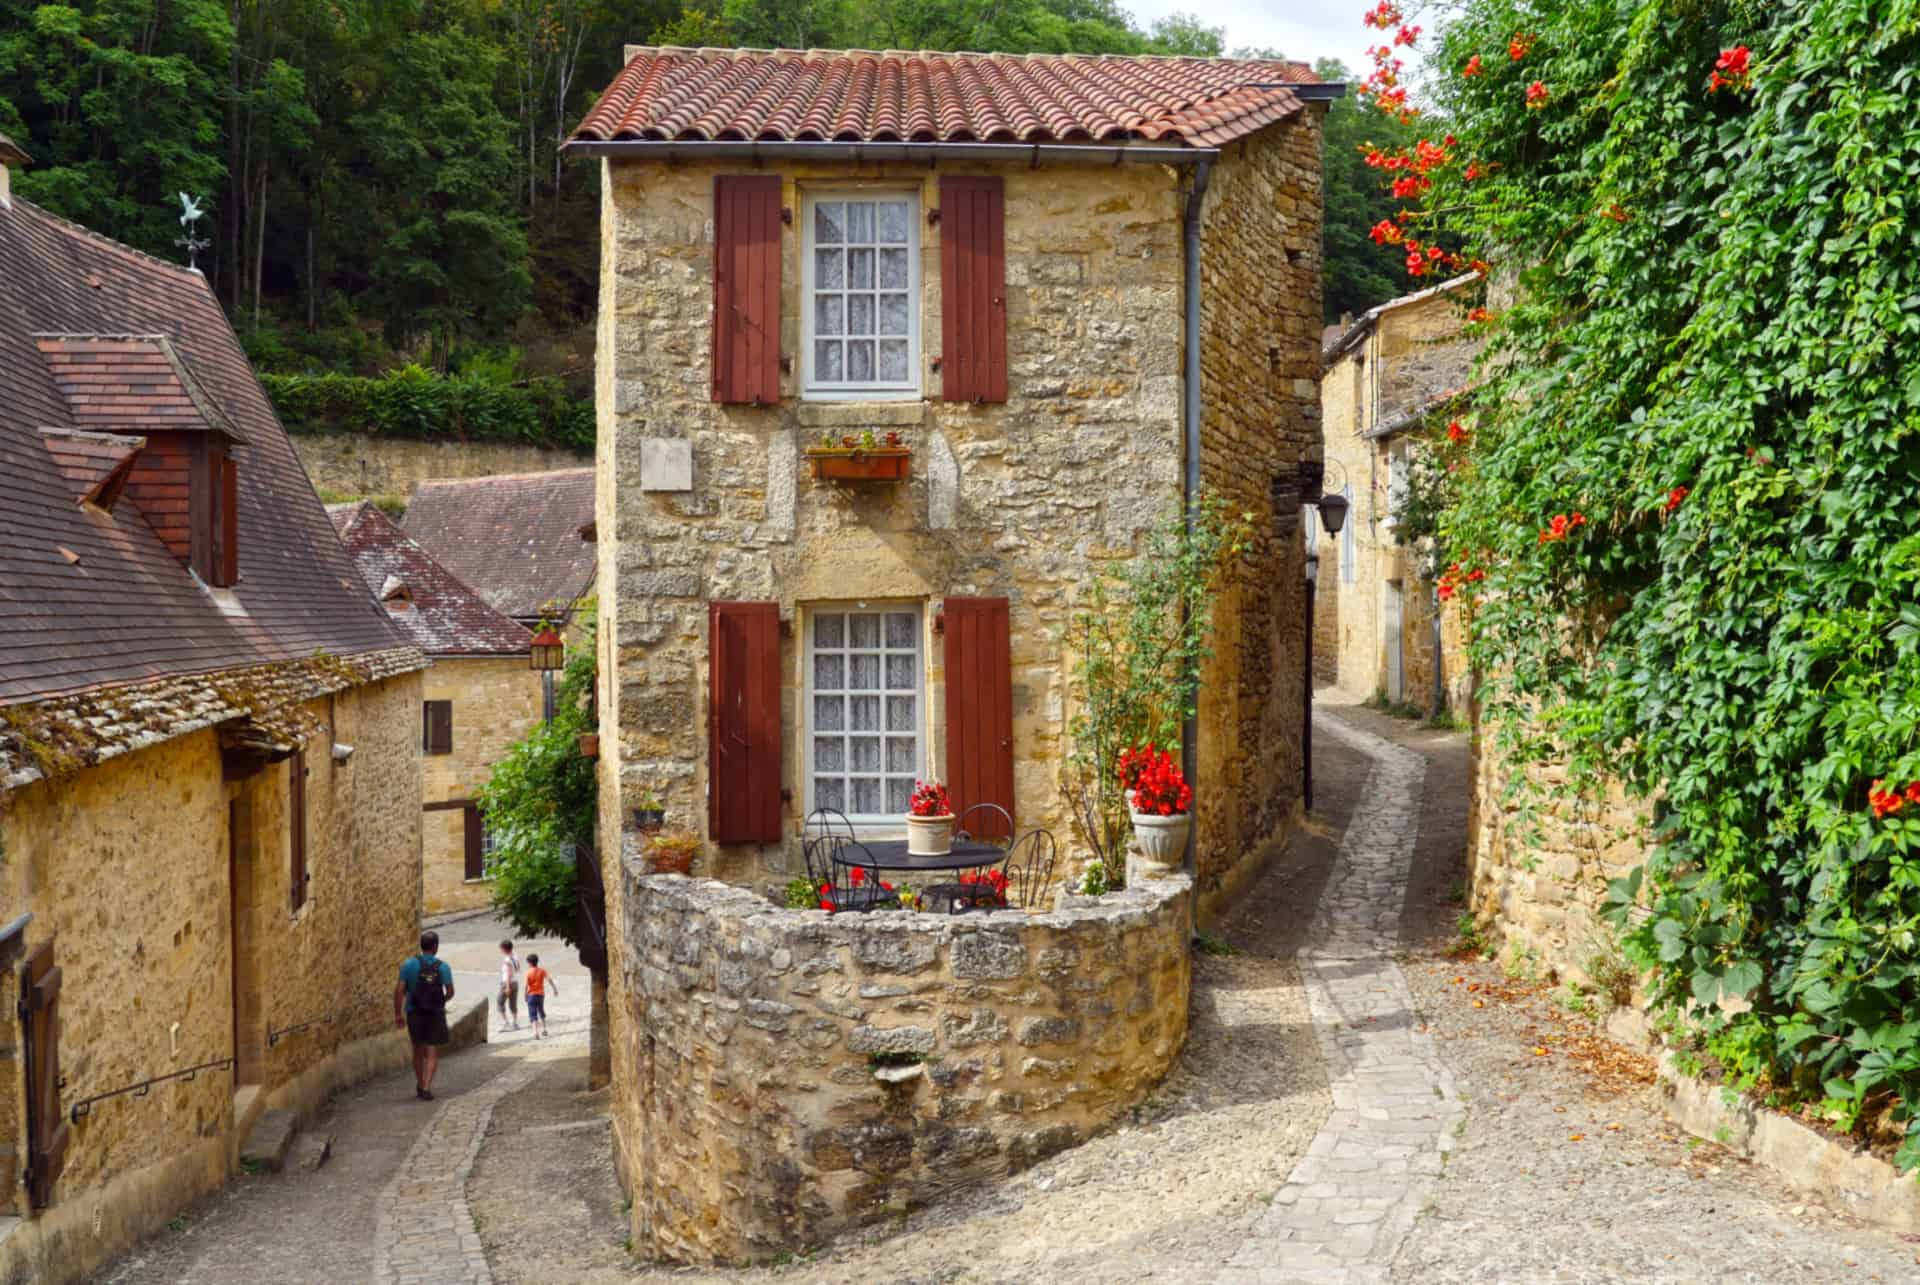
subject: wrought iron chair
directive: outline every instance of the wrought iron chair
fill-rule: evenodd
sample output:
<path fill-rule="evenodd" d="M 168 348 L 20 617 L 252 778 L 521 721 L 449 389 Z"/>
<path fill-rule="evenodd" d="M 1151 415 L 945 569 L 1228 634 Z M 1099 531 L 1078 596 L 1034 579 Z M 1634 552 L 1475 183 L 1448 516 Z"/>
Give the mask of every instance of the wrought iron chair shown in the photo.
<path fill-rule="evenodd" d="M 1013 843 L 1014 829 L 1010 812 L 995 803 L 979 803 L 964 809 L 955 822 L 954 839 L 996 844 L 1004 851 L 1010 851 Z M 997 897 L 976 881 L 969 881 L 962 880 L 931 885 L 921 891 L 921 896 L 930 908 L 943 906 L 950 913 L 959 913 L 991 903 L 998 905 Z M 1004 856 L 999 862 L 983 861 L 979 875 L 990 869 L 1001 869 L 1005 863 Z"/>
<path fill-rule="evenodd" d="M 1003 867 L 1008 879 L 1008 905 L 1016 905 L 1024 910 L 1044 906 L 1047 893 L 1053 882 L 1057 858 L 1057 844 L 1051 832 L 1036 828 L 1020 838 L 1013 846 Z"/>
<path fill-rule="evenodd" d="M 1009 849 L 1013 844 L 1015 832 L 1011 815 L 1005 808 L 993 803 L 979 803 L 966 808 L 956 820 L 954 834 L 955 838 L 994 843 Z"/>
<path fill-rule="evenodd" d="M 810 814 L 806 823 L 808 834 L 803 843 L 803 855 L 810 880 L 816 889 L 824 886 L 829 890 L 822 900 L 829 901 L 835 911 L 865 911 L 899 907 L 898 894 L 880 886 L 878 870 L 871 852 L 856 841 L 852 825 L 844 814 L 836 810 L 822 808 Z M 833 859 L 851 851 L 866 859 L 866 866 L 844 864 Z"/>

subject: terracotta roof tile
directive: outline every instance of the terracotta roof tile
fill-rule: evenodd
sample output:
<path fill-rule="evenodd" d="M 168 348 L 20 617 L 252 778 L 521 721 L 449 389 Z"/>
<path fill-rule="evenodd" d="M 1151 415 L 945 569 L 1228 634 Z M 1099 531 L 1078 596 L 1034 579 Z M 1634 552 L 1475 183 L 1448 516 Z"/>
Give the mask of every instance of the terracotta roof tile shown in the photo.
<path fill-rule="evenodd" d="M 1302 100 L 1280 84 L 1319 83 L 1304 63 L 1236 59 L 870 51 L 641 48 L 629 49 L 630 60 L 574 134 L 574 141 L 779 141 L 1076 143 L 1148 140 L 1215 148 L 1293 114 Z"/>
<path fill-rule="evenodd" d="M 447 570 L 371 502 L 359 502 L 328 506 L 328 513 L 369 591 L 422 650 L 433 656 L 528 655 L 531 631 L 494 609 Z"/>
<path fill-rule="evenodd" d="M 0 705 L 13 705 L 61 694 L 313 656 L 318 651 L 345 658 L 398 648 L 420 657 L 367 595 L 206 281 L 195 272 L 147 256 L 60 219 L 18 197 L 0 209 Z M 58 449 L 46 429 L 86 431 L 37 338 L 44 335 L 165 336 L 176 384 L 182 372 L 247 442 L 239 458 L 239 580 L 224 608 L 166 548 L 138 510 L 123 502 L 111 514 L 79 506 L 80 452 Z M 154 353 L 161 346 L 143 339 L 121 358 Z"/>
<path fill-rule="evenodd" d="M 51 428 L 42 430 L 42 438 L 61 473 L 74 485 L 73 492 L 77 500 L 91 495 L 146 444 L 145 437 Z"/>
<path fill-rule="evenodd" d="M 132 336 L 36 334 L 33 339 L 69 408 L 73 427 L 106 432 L 214 431 L 239 441 L 245 439 L 194 378 L 165 335 Z"/>
<path fill-rule="evenodd" d="M 594 470 L 590 468 L 476 478 L 433 480 L 420 483 L 409 503 L 402 525 L 434 558 L 500 612 L 522 622 L 565 613 L 576 600 L 592 592 L 596 548 L 580 535 L 594 520 Z"/>

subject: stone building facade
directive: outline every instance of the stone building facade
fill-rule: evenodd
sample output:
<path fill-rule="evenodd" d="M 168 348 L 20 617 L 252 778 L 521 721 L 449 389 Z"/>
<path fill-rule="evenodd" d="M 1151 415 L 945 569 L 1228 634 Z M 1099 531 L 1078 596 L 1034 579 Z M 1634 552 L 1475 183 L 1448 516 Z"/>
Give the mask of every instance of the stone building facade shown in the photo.
<path fill-rule="evenodd" d="M 0 138 L 0 526 L 16 534 L 0 547 L 0 958 L 7 976 L 0 1016 L 0 1281 L 81 1280 L 232 1176 L 246 1131 L 268 1109 L 309 1110 L 342 1085 L 406 1060 L 382 1003 L 419 920 L 419 650 L 388 623 L 361 585 L 204 280 L 5 197 L 4 167 L 21 157 Z"/>
<path fill-rule="evenodd" d="M 1347 497 L 1351 506 L 1340 536 L 1329 536 L 1309 517 L 1308 538 L 1316 550 L 1315 678 L 1362 697 L 1375 697 L 1428 714 L 1466 714 L 1473 694 L 1459 604 L 1442 602 L 1424 550 L 1402 543 L 1395 527 L 1409 467 L 1422 449 L 1419 438 L 1454 412 L 1446 409 L 1467 385 L 1480 342 L 1464 334 L 1465 312 L 1477 279 L 1469 276 L 1381 305 L 1344 330 L 1329 345 L 1321 381 L 1328 491 Z"/>
<path fill-rule="evenodd" d="M 819 805 L 847 810 L 863 837 L 896 833 L 913 778 L 958 779 L 980 734 L 951 724 L 1004 701 L 995 774 L 1014 822 L 1077 843 L 1063 780 L 1073 702 L 1069 632 L 1085 585 L 1102 568 L 1136 555 L 1144 531 L 1179 509 L 1186 486 L 1188 379 L 1197 381 L 1197 480 L 1256 533 L 1218 598 L 1197 726 L 1195 899 L 1204 918 L 1283 845 L 1299 813 L 1303 577 L 1297 489 L 1274 495 L 1319 448 L 1320 91 L 1299 65 L 1160 60 L 637 49 L 573 144 L 604 155 L 598 510 L 601 689 L 601 850 L 607 855 L 617 1133 L 629 1182 L 650 1181 L 635 1149 L 653 1105 L 639 1098 L 662 1015 L 636 952 L 651 890 L 613 867 L 634 857 L 633 799 L 652 789 L 676 824 L 707 838 L 696 873 L 757 890 L 800 872 L 804 818 Z M 1166 104 L 1160 121 L 1088 120 L 1062 141 L 1029 124 L 1017 148 L 987 119 L 901 133 L 881 118 L 913 106 L 922 69 L 933 75 L 995 76 L 1038 117 L 1095 108 L 1044 103 L 1047 77 L 1132 85 Z M 892 433 L 910 455 L 903 479 L 849 482 L 817 476 L 808 448 L 845 441 L 882 448 Z M 786 84 L 764 121 L 699 117 L 717 84 Z M 832 87 L 843 74 L 891 84 L 826 144 L 808 122 L 846 102 Z M 880 387 L 845 389 L 866 333 L 901 346 Z M 1002 620 L 1000 654 L 954 662 L 962 620 Z M 729 630 L 738 627 L 764 691 L 739 697 Z M 1198 233 L 1198 328 L 1187 333 L 1186 228 Z M 643 1247 L 697 1255 L 713 1252 L 666 1235 L 635 1215 Z M 733 810 L 735 753 L 753 762 L 746 819 Z M 897 276 L 860 278 L 863 243 Z M 856 295 L 878 279 L 877 312 Z M 757 703 L 738 732 L 733 703 Z"/>

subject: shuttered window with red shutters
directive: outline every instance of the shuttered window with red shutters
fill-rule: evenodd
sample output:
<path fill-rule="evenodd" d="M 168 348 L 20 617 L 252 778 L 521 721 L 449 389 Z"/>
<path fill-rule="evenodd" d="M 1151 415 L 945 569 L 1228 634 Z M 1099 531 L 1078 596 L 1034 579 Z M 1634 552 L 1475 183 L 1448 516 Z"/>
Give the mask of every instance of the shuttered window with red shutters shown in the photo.
<path fill-rule="evenodd" d="M 231 586 L 238 582 L 238 532 L 237 463 L 231 456 L 223 455 L 218 464 L 217 509 L 215 529 L 214 580 L 216 586 Z"/>
<path fill-rule="evenodd" d="M 714 308 L 712 342 L 712 399 L 722 403 L 770 405 L 780 400 L 779 303 L 782 246 L 781 181 L 777 175 L 718 176 L 715 181 Z"/>
<path fill-rule="evenodd" d="M 944 604 L 944 653 L 947 735 L 947 781 L 956 813 L 980 803 L 996 803 L 1017 818 L 1014 793 L 1009 605 L 1003 598 L 947 598 Z"/>
<path fill-rule="evenodd" d="M 776 602 L 710 602 L 709 607 L 709 826 L 711 839 L 718 843 L 777 842 L 781 837 L 780 621 Z"/>
<path fill-rule="evenodd" d="M 1004 183 L 1000 177 L 943 176 L 940 182 L 940 215 L 942 322 L 941 378 L 943 400 L 950 402 L 1002 402 L 1008 399 L 1008 377 L 1004 229 Z"/>
<path fill-rule="evenodd" d="M 58 1003 L 63 972 L 54 962 L 54 941 L 48 940 L 30 952 L 22 967 L 21 994 L 26 1052 L 26 1065 L 29 1204 L 35 1210 L 51 1205 L 53 1188 L 62 1173 L 69 1140 L 69 1122 L 61 1107 L 60 1092 Z"/>

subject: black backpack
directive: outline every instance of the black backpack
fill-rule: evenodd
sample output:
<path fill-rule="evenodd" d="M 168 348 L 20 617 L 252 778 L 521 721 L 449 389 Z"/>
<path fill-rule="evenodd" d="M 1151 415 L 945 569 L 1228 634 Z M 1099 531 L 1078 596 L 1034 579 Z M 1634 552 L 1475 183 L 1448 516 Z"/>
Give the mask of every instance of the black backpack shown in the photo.
<path fill-rule="evenodd" d="M 440 1014 L 445 1011 L 445 995 L 441 969 L 443 965 L 435 958 L 423 955 L 418 957 L 419 966 L 408 996 L 415 1013 Z"/>

